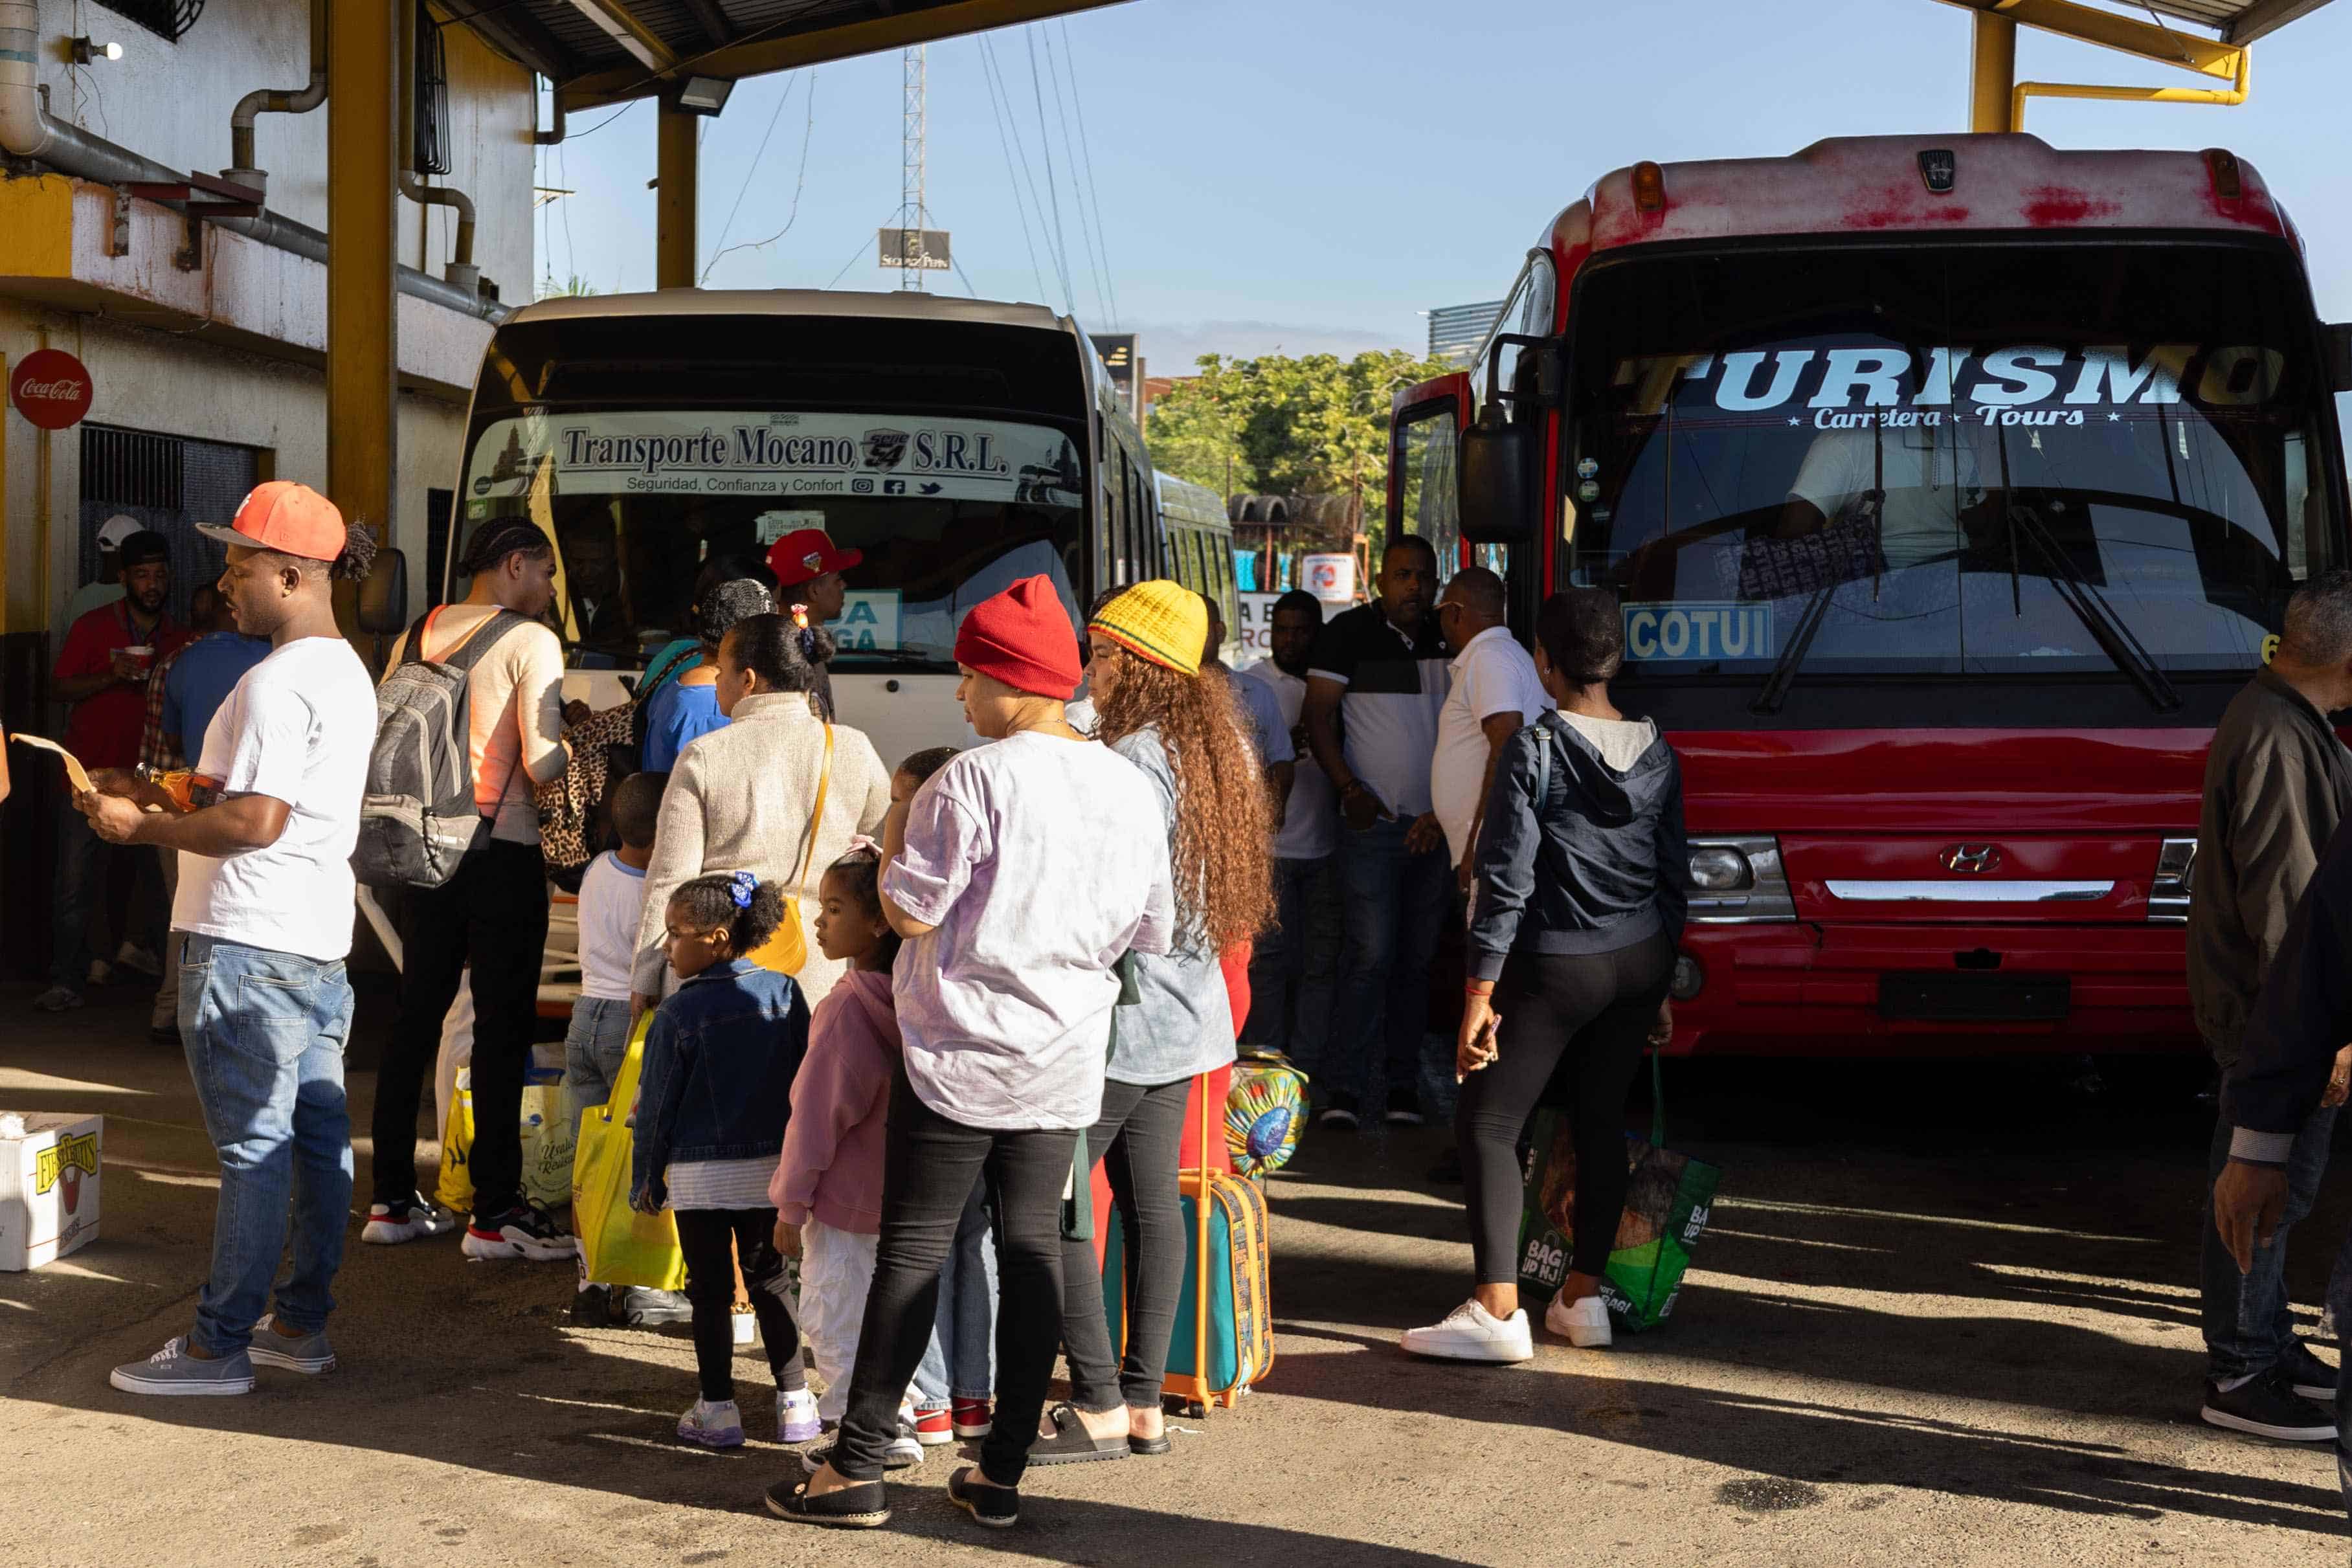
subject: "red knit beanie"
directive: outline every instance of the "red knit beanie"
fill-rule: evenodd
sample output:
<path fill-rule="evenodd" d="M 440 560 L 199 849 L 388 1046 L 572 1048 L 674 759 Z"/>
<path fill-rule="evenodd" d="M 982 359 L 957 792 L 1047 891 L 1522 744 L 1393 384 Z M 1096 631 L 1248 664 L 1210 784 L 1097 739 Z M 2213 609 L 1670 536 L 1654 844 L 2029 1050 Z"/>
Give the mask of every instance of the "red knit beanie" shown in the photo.
<path fill-rule="evenodd" d="M 955 646 L 956 662 L 1022 691 L 1066 701 L 1074 694 L 1083 676 L 1073 624 L 1050 579 L 1043 574 L 1024 578 L 976 605 L 962 622 Z"/>

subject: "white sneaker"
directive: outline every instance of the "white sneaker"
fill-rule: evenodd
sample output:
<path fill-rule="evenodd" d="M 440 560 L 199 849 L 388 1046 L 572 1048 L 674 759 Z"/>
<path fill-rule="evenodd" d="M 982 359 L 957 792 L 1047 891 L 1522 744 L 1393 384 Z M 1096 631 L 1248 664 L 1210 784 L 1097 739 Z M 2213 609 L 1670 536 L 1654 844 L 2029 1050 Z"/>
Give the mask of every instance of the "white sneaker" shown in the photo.
<path fill-rule="evenodd" d="M 699 1398 L 680 1418 L 677 1429 L 679 1438 L 707 1447 L 719 1448 L 740 1447 L 744 1441 L 739 1407 L 733 1401 L 714 1402 Z"/>
<path fill-rule="evenodd" d="M 1438 1324 L 1409 1331 L 1401 1339 L 1401 1348 L 1409 1354 L 1485 1363 L 1517 1363 L 1530 1360 L 1534 1354 L 1531 1332 L 1525 1309 L 1516 1310 L 1508 1319 L 1496 1319 L 1475 1298 L 1463 1303 Z"/>
<path fill-rule="evenodd" d="M 1605 1348 L 1613 1342 L 1612 1326 L 1605 1303 L 1598 1294 L 1570 1303 L 1556 1295 L 1547 1310 L 1545 1320 L 1547 1330 L 1578 1348 Z"/>
<path fill-rule="evenodd" d="M 107 961 L 94 958 L 89 963 L 86 975 L 86 984 L 92 988 L 107 986 L 113 980 L 113 970 Z"/>

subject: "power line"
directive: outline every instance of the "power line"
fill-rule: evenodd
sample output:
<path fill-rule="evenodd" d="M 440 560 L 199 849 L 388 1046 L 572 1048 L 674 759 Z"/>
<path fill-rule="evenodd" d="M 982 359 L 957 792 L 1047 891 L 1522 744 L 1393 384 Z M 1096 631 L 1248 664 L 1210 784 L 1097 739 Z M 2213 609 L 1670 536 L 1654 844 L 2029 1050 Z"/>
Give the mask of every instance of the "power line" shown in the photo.
<path fill-rule="evenodd" d="M 1076 314 L 1067 261 L 1066 235 L 1062 225 L 1058 201 L 1058 187 L 1052 157 L 1049 131 L 1044 114 L 1041 81 L 1037 66 L 1034 33 L 1031 28 L 1026 36 L 1034 100 L 1040 131 L 1041 146 L 1048 172 L 1047 187 L 1052 201 L 1054 245 L 1064 291 L 1066 314 Z"/>
<path fill-rule="evenodd" d="M 788 78 L 741 184 L 737 196 L 718 236 L 717 248 L 699 276 L 698 283 L 706 283 L 719 256 L 726 254 L 725 242 L 758 171 L 783 109 L 787 106 L 796 78 Z"/>
<path fill-rule="evenodd" d="M 1062 92 L 1060 73 L 1055 67 L 1051 37 L 1048 33 L 1044 41 L 1048 79 L 1055 83 L 1056 113 L 1065 143 L 1066 162 L 1072 170 L 1074 201 L 1080 216 L 1081 236 L 1095 289 L 1097 309 L 1103 316 L 1108 316 L 1108 309 L 1102 280 L 1103 269 L 1097 256 L 1093 235 L 1088 227 L 1077 182 L 1077 166 L 1076 150 L 1072 143 L 1068 118 Z"/>
<path fill-rule="evenodd" d="M 781 239 L 793 226 L 804 185 L 811 143 L 813 140 L 814 74 L 812 70 L 804 100 L 806 111 L 803 142 L 793 199 L 784 225 L 776 233 L 758 241 L 747 242 L 721 249 L 712 257 L 710 265 L 713 268 L 720 258 L 733 250 L 764 247 Z M 707 279 L 710 270 L 708 267 L 703 276 Z"/>
<path fill-rule="evenodd" d="M 595 124 L 583 131 L 576 132 L 567 132 L 565 142 L 575 141 L 602 130 L 625 116 L 643 100 L 633 100 Z"/>
<path fill-rule="evenodd" d="M 1116 330 L 1119 324 L 1119 313 L 1116 295 L 1115 276 L 1108 255 L 1107 229 L 1102 221 L 1097 186 L 1091 161 L 1090 141 L 1079 93 L 1073 52 L 1070 46 L 1066 19 L 1061 23 L 1064 41 L 1064 62 L 1071 79 L 1072 104 L 1077 118 L 1081 151 L 1084 155 L 1087 187 L 1103 266 L 1104 282 L 1108 293 L 1112 326 Z"/>
<path fill-rule="evenodd" d="M 1035 244 L 1029 220 L 1029 205 L 1024 200 L 1020 177 L 1013 165 L 1012 145 L 1005 128 L 1007 112 L 1002 100 L 989 38 L 984 36 L 975 40 L 982 64 L 984 79 L 989 89 L 992 115 L 996 121 L 1008 171 L 1008 182 L 1012 187 L 1039 296 L 1043 300 L 1049 295 L 1038 261 Z"/>

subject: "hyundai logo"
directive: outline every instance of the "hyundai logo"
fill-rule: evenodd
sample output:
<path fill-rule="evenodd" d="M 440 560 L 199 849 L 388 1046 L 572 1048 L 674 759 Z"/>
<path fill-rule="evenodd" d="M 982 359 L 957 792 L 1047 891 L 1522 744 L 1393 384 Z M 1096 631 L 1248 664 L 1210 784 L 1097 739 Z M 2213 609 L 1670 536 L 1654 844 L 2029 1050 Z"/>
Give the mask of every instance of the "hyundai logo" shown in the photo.
<path fill-rule="evenodd" d="M 1989 844 L 1960 844 L 1947 847 L 1938 857 L 1940 863 L 1948 869 L 1956 873 L 1982 874 L 1997 870 L 2002 865 L 2003 856 L 1999 846 Z"/>

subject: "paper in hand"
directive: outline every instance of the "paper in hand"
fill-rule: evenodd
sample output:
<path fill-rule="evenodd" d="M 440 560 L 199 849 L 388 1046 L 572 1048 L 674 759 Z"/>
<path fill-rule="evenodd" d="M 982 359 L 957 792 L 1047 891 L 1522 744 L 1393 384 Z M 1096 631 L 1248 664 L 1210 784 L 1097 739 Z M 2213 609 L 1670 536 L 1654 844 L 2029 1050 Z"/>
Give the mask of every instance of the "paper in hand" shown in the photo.
<path fill-rule="evenodd" d="M 78 795 L 94 793 L 94 785 L 83 765 L 74 755 L 56 742 L 41 737 L 20 732 L 10 732 L 9 739 L 15 742 L 54 752 L 61 758 L 68 778 Z"/>

